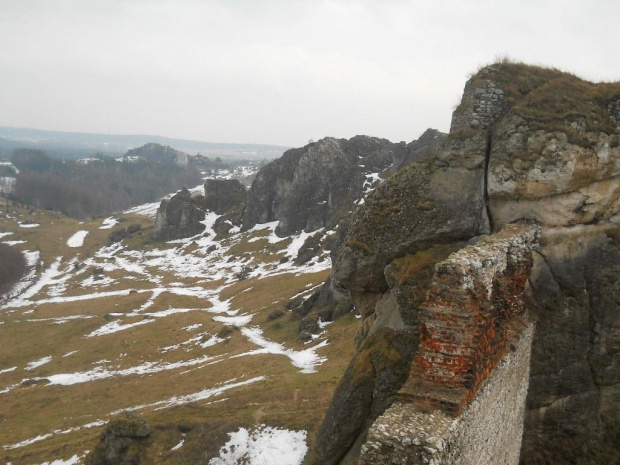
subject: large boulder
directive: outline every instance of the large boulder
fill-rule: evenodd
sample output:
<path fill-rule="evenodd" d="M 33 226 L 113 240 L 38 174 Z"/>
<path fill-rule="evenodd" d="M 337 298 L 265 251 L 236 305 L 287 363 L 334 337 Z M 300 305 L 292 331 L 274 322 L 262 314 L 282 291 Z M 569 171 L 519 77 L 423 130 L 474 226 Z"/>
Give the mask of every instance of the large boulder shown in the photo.
<path fill-rule="evenodd" d="M 229 212 L 234 209 L 241 209 L 246 199 L 246 188 L 237 180 L 213 179 L 208 179 L 204 185 L 205 193 L 203 203 L 204 207 L 220 215 Z"/>
<path fill-rule="evenodd" d="M 100 441 L 94 450 L 89 453 L 85 459 L 85 465 L 127 465 L 131 464 L 135 465 L 141 463 L 141 451 L 145 447 L 145 443 L 151 432 L 151 427 L 145 420 L 138 415 L 131 413 L 127 413 L 124 418 L 115 419 L 108 424 L 100 437 Z"/>
<path fill-rule="evenodd" d="M 162 200 L 160 206 L 157 211 L 156 217 L 155 228 L 153 234 L 154 240 L 164 241 L 189 237 L 199 234 L 204 231 L 205 225 L 201 222 L 205 219 L 205 215 L 202 205 L 202 200 L 199 198 L 194 199 L 188 189 L 185 187 L 171 198 Z"/>

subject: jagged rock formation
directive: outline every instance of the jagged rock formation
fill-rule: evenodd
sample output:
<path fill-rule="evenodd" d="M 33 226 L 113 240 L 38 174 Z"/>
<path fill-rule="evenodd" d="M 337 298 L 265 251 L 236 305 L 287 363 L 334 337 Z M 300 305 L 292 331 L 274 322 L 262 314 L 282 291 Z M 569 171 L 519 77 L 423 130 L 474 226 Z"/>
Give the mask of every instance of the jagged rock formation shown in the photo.
<path fill-rule="evenodd" d="M 303 230 L 312 231 L 322 227 L 333 228 L 352 211 L 379 179 L 378 174 L 389 168 L 395 170 L 407 164 L 410 160 L 433 154 L 443 135 L 436 130 L 428 130 L 419 140 L 407 145 L 403 142 L 395 144 L 383 139 L 359 135 L 350 139 L 325 138 L 301 148 L 289 150 L 279 159 L 272 162 L 260 170 L 249 192 L 243 220 L 244 229 L 259 223 L 279 221 L 278 231 L 284 235 Z"/>
<path fill-rule="evenodd" d="M 317 439 L 317 464 L 346 463 L 357 455 L 370 423 L 382 413 L 372 398 L 359 399 L 355 394 L 356 367 L 367 366 L 365 382 L 381 392 L 381 399 L 394 399 L 393 381 L 375 364 L 367 365 L 365 360 L 377 360 L 386 348 L 373 348 L 377 339 L 411 338 L 416 348 L 406 353 L 391 350 L 390 365 L 410 367 L 412 355 L 419 345 L 420 307 L 427 297 L 434 265 L 466 242 L 522 218 L 542 224 L 541 250 L 534 254 L 532 275 L 526 293 L 526 308 L 538 324 L 533 340 L 531 374 L 522 453 L 523 463 L 610 463 L 619 460 L 620 400 L 620 283 L 620 153 L 617 109 L 620 91 L 618 84 L 592 84 L 558 71 L 508 63 L 484 68 L 466 83 L 462 102 L 454 113 L 450 133 L 434 157 L 413 163 L 380 185 L 355 213 L 350 227 L 333 257 L 333 271 L 328 287 L 342 297 L 350 297 L 363 317 L 357 336 L 359 350 L 341 382 Z M 364 411 L 359 419 L 343 412 Z"/>
<path fill-rule="evenodd" d="M 153 234 L 154 240 L 164 241 L 188 237 L 201 233 L 205 228 L 204 224 L 200 223 L 205 219 L 205 213 L 202 204 L 204 199 L 200 198 L 193 198 L 188 189 L 185 187 L 171 198 L 162 200 L 160 206 L 157 211 L 156 217 L 155 228 Z"/>
<path fill-rule="evenodd" d="M 204 207 L 209 210 L 221 215 L 215 222 L 213 226 L 214 231 L 220 236 L 228 234 L 233 227 L 240 227 L 247 194 L 246 188 L 237 180 L 210 179 L 204 184 L 205 196 L 203 203 Z"/>

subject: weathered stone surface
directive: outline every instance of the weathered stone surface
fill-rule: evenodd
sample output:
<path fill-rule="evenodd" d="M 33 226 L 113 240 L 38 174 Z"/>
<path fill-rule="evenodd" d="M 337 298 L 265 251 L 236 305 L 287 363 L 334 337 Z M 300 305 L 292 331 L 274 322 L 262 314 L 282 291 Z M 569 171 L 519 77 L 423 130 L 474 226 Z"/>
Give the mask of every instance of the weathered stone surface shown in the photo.
<path fill-rule="evenodd" d="M 184 188 L 171 198 L 162 200 L 156 216 L 155 228 L 153 234 L 153 239 L 164 241 L 188 237 L 201 233 L 205 227 L 201 222 L 205 217 L 205 213 L 201 206 L 201 201 L 197 199 L 193 199 L 191 194 L 187 188 Z"/>
<path fill-rule="evenodd" d="M 532 129 L 521 117 L 515 116 L 503 120 L 493 133 L 492 147 L 489 164 L 488 181 L 489 206 L 493 220 L 498 227 L 520 218 L 530 218 L 549 226 L 566 226 L 608 219 L 620 211 L 620 146 L 613 146 L 618 137 L 601 133 L 583 133 L 578 141 L 571 142 L 566 133 L 557 131 L 553 132 Z"/>
<path fill-rule="evenodd" d="M 540 229 L 538 225 L 522 223 L 509 225 L 500 232 L 480 240 L 477 244 L 463 248 L 435 266 L 435 271 L 426 301 L 421 306 L 419 314 L 420 328 L 420 349 L 411 376 L 399 394 L 400 399 L 437 405 L 446 412 L 457 414 L 467 405 L 507 352 L 509 327 L 513 319 L 524 313 L 523 293 L 532 268 L 532 250 L 536 247 Z"/>
<path fill-rule="evenodd" d="M 279 221 L 278 231 L 285 235 L 301 230 L 312 231 L 322 227 L 333 228 L 354 209 L 378 180 L 377 174 L 395 165 L 402 168 L 411 160 L 434 153 L 443 134 L 430 129 L 420 139 L 419 145 L 416 140 L 408 146 L 404 143 L 395 144 L 383 139 L 364 136 L 356 136 L 349 140 L 330 138 L 321 139 L 302 148 L 289 150 L 279 159 L 267 165 L 258 173 L 249 193 L 243 221 L 244 227 L 248 228 L 258 223 Z"/>
<path fill-rule="evenodd" d="M 488 231 L 484 195 L 484 167 L 486 140 L 484 134 L 480 133 L 473 141 L 446 140 L 436 158 L 446 162 L 447 166 L 438 166 L 433 158 L 413 163 L 381 184 L 355 213 L 347 236 L 342 245 L 333 256 L 332 282 L 348 291 L 363 317 L 370 316 L 378 299 L 389 287 L 384 274 L 384 269 L 394 258 L 428 248 L 432 243 L 445 243 L 466 239 Z"/>
<path fill-rule="evenodd" d="M 204 207 L 209 210 L 221 215 L 235 209 L 241 209 L 246 199 L 246 189 L 238 180 L 208 179 L 204 185 L 205 193 L 203 203 Z"/>
<path fill-rule="evenodd" d="M 391 175 L 403 169 L 411 163 L 422 160 L 429 157 L 433 157 L 437 152 L 441 144 L 446 137 L 446 134 L 434 129 L 428 128 L 418 139 L 407 144 L 406 151 L 397 151 L 395 154 L 395 159 L 392 167 L 384 173 Z"/>
<path fill-rule="evenodd" d="M 416 344 L 414 335 L 408 331 L 396 331 L 385 328 L 368 338 L 364 345 L 354 357 L 338 387 L 317 437 L 317 443 L 321 445 L 316 450 L 316 454 L 311 463 L 318 465 L 331 465 L 339 463 L 359 437 L 363 438 L 368 427 L 394 400 L 394 394 L 407 377 Z"/>
<path fill-rule="evenodd" d="M 534 255 L 534 266 L 527 303 L 531 314 L 537 321 L 537 329 L 533 343 L 532 368 L 523 446 L 523 464 L 538 460 L 542 463 L 616 463 L 620 458 L 619 442 L 620 414 L 617 403 L 620 398 L 620 229 L 613 222 L 602 222 L 595 225 L 581 225 L 570 227 L 550 228 L 543 231 L 540 251 Z"/>

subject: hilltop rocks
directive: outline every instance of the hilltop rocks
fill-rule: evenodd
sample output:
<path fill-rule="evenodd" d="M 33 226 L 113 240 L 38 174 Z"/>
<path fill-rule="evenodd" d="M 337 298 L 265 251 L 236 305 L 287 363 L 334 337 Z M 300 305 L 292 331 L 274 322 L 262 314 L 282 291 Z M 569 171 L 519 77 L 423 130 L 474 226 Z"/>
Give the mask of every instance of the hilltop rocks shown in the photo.
<path fill-rule="evenodd" d="M 130 162 L 145 160 L 151 163 L 155 163 L 181 167 L 189 167 L 198 170 L 228 169 L 231 166 L 223 162 L 218 157 L 214 160 L 200 154 L 196 155 L 191 155 L 168 146 L 155 143 L 148 143 L 140 147 L 128 151 L 123 157 L 125 161 Z"/>
<path fill-rule="evenodd" d="M 333 228 L 355 208 L 379 179 L 379 174 L 394 164 L 401 167 L 409 160 L 423 155 L 436 149 L 436 142 L 442 135 L 435 130 L 424 137 L 420 144 L 391 143 L 387 140 L 365 136 L 356 136 L 349 140 L 330 138 L 321 139 L 302 148 L 289 150 L 279 159 L 267 165 L 259 171 L 249 193 L 243 219 L 244 228 L 249 228 L 258 223 L 279 221 L 278 230 L 281 234 L 290 234 L 301 230 L 312 231 L 322 227 Z"/>
<path fill-rule="evenodd" d="M 406 145 L 407 149 L 403 154 L 403 151 L 397 151 L 393 165 L 385 173 L 391 175 L 403 169 L 410 164 L 435 155 L 447 135 L 437 130 L 428 128 L 418 139 Z M 405 155 L 402 159 L 399 157 Z"/>
<path fill-rule="evenodd" d="M 212 211 L 221 216 L 214 222 L 213 229 L 218 236 L 227 235 L 234 227 L 240 227 L 242 216 L 247 194 L 246 188 L 238 180 L 210 179 L 204 184 L 205 194 L 202 204 L 206 209 Z"/>
<path fill-rule="evenodd" d="M 164 241 L 188 237 L 201 233 L 205 227 L 201 222 L 205 219 L 205 214 L 201 204 L 201 199 L 194 199 L 188 189 L 184 188 L 168 200 L 166 199 L 162 200 L 156 216 L 155 229 L 153 235 L 153 239 Z"/>
<path fill-rule="evenodd" d="M 142 158 L 151 162 L 175 164 L 181 166 L 188 166 L 191 157 L 188 154 L 175 149 L 169 146 L 165 146 L 155 143 L 149 143 L 139 147 L 128 151 L 124 156 L 125 159 L 129 161 Z"/>

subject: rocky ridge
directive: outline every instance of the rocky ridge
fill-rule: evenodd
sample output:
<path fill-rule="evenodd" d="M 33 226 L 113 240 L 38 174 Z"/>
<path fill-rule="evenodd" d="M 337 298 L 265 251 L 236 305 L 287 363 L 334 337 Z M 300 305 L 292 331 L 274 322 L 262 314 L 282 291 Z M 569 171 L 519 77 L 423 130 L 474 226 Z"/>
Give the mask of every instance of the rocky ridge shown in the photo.
<path fill-rule="evenodd" d="M 227 169 L 231 166 L 218 159 L 213 160 L 203 155 L 191 155 L 166 145 L 166 146 L 156 143 L 148 143 L 144 145 L 127 151 L 121 160 L 128 161 L 135 161 L 143 159 L 149 162 L 175 165 L 183 167 L 194 167 L 202 170 Z"/>
<path fill-rule="evenodd" d="M 620 88 L 618 84 L 592 84 L 560 71 L 510 63 L 501 63 L 482 69 L 466 83 L 462 101 L 453 114 L 451 131 L 435 156 L 412 164 L 380 185 L 354 214 L 350 228 L 333 254 L 333 273 L 327 286 L 337 299 L 351 298 L 363 318 L 357 334 L 358 352 L 344 376 L 318 436 L 315 463 L 349 463 L 358 453 L 370 423 L 393 401 L 399 381 L 393 382 L 394 374 L 408 372 L 415 349 L 397 352 L 381 342 L 409 338 L 417 348 L 419 337 L 419 307 L 426 298 L 435 264 L 476 237 L 496 231 L 521 218 L 542 224 L 540 250 L 534 254 L 532 275 L 525 293 L 525 307 L 537 324 L 532 350 L 532 365 L 521 460 L 525 463 L 578 463 L 589 460 L 612 462 L 620 457 L 617 436 L 620 426 L 619 320 L 620 316 L 618 276 L 620 269 L 620 154 L 617 110 Z M 377 397 L 358 397 L 359 369 L 371 361 L 363 380 Z M 394 368 L 384 372 L 376 362 L 387 358 Z M 365 412 L 355 417 L 347 412 Z"/>
<path fill-rule="evenodd" d="M 325 138 L 301 148 L 289 150 L 280 158 L 263 167 L 257 175 L 249 192 L 243 218 L 243 227 L 247 229 L 258 223 L 277 221 L 279 234 L 286 235 L 300 231 L 313 231 L 321 228 L 332 229 L 348 216 L 353 209 L 364 201 L 364 196 L 379 182 L 381 173 L 389 174 L 400 169 L 411 161 L 433 153 L 444 135 L 435 130 L 428 130 L 418 140 L 411 143 L 393 143 L 383 139 L 359 135 L 350 139 Z"/>

